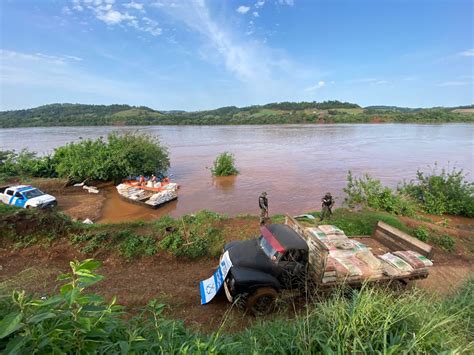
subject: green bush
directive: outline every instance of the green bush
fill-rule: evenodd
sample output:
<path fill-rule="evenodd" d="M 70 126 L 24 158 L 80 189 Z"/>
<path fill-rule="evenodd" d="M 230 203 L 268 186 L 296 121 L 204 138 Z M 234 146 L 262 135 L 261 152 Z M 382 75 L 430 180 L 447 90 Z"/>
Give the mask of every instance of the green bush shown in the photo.
<path fill-rule="evenodd" d="M 330 222 L 331 224 L 336 226 L 344 231 L 346 235 L 350 236 L 361 235 L 372 235 L 373 232 L 378 221 L 382 221 L 392 226 L 408 233 L 410 232 L 410 229 L 396 217 L 383 213 L 365 210 L 357 212 L 351 212 L 346 209 L 341 208 L 335 210 Z"/>
<path fill-rule="evenodd" d="M 152 237 L 148 236 L 140 236 L 135 234 L 128 231 L 121 231 L 119 235 L 115 237 L 116 241 L 122 239 L 119 246 L 119 250 L 122 256 L 123 256 L 129 261 L 136 257 L 143 255 L 147 256 L 151 256 L 157 253 L 158 249 L 156 239 Z"/>
<path fill-rule="evenodd" d="M 436 164 L 431 172 L 427 174 L 419 170 L 417 171 L 416 180 L 404 185 L 403 191 L 418 201 L 427 213 L 436 214 L 440 215 L 445 213 L 455 215 L 460 215 L 470 217 L 474 217 L 474 184 L 466 180 L 466 174 L 461 170 L 453 168 L 450 172 L 443 168 L 439 173 Z"/>
<path fill-rule="evenodd" d="M 349 207 L 353 207 L 360 205 L 387 212 L 399 215 L 405 215 L 412 216 L 415 211 L 415 206 L 411 201 L 401 194 L 393 191 L 389 188 L 382 185 L 380 181 L 371 177 L 370 175 L 366 174 L 361 178 L 355 178 L 349 170 L 347 178 L 347 185 L 344 189 L 344 191 L 347 195 L 345 202 Z"/>
<path fill-rule="evenodd" d="M 53 158 L 57 162 L 56 171 L 60 177 L 65 177 L 73 181 L 82 181 L 87 179 L 107 181 L 112 180 L 117 181 L 128 176 L 159 174 L 165 174 L 169 166 L 169 159 L 167 149 L 160 145 L 159 140 L 149 135 L 136 133 L 127 133 L 119 135 L 113 133 L 108 136 L 108 142 L 101 138 L 94 140 L 84 140 L 78 143 L 72 143 L 56 149 Z"/>
<path fill-rule="evenodd" d="M 37 157 L 35 153 L 24 150 L 17 154 L 11 151 L 0 151 L 0 178 L 15 176 L 28 177 L 60 177 L 67 178 L 71 181 L 95 180 L 102 181 L 118 181 L 125 177 L 130 176 L 158 174 L 165 174 L 170 164 L 167 149 L 161 145 L 158 139 L 148 135 L 139 133 L 126 133 L 120 136 L 112 132 L 106 141 L 101 138 L 94 140 L 87 139 L 76 143 L 70 143 L 64 146 L 56 148 L 52 156 Z"/>
<path fill-rule="evenodd" d="M 0 151 L 0 178 L 17 177 L 15 176 L 24 177 L 56 177 L 56 163 L 53 157 L 49 156 L 38 157 L 35 152 L 31 152 L 26 149 L 22 149 L 18 154 L 13 151 Z"/>
<path fill-rule="evenodd" d="M 441 234 L 443 235 L 435 237 L 431 240 L 436 244 L 446 251 L 450 252 L 454 251 L 455 244 L 455 240 L 450 236 L 446 234 Z"/>
<path fill-rule="evenodd" d="M 212 256 L 218 256 L 222 250 L 223 244 L 223 239 L 221 230 L 215 227 L 216 222 L 220 221 L 223 217 L 216 213 L 204 210 L 199 212 L 195 215 L 187 215 L 178 220 L 174 220 L 168 217 L 164 217 L 157 222 L 157 227 L 160 231 L 160 234 L 165 235 L 160 244 L 163 249 L 169 251 L 175 256 L 193 259 L 207 255 Z"/>
<path fill-rule="evenodd" d="M 416 238 L 424 242 L 427 242 L 429 239 L 429 234 L 428 230 L 424 227 L 422 226 L 418 226 L 413 232 Z"/>
<path fill-rule="evenodd" d="M 337 353 L 470 353 L 474 350 L 472 341 L 474 300 L 474 283 L 472 279 L 452 297 L 441 302 L 422 293 L 414 291 L 397 294 L 386 289 L 363 287 L 348 294 L 342 291 L 315 304 L 308 303 L 306 311 L 289 320 L 283 313 L 274 320 L 260 322 L 239 333 L 223 335 L 220 331 L 209 335 L 194 333 L 185 328 L 182 322 L 163 319 L 163 305 L 151 300 L 141 314 L 131 317 L 124 308 L 116 304 L 115 298 L 107 303 L 101 296 L 87 292 L 90 287 L 104 278 L 95 273 L 100 264 L 90 259 L 80 262 L 71 262 L 72 273 L 60 275 L 59 280 L 66 282 L 60 288 L 59 293 L 46 299 L 32 299 L 23 292 L 14 292 L 11 300 L 0 302 L 0 352 L 7 354 L 38 353 L 42 354 L 59 353 L 119 353 L 126 354 L 157 353 L 264 354 L 269 353 L 290 354 Z"/>
<path fill-rule="evenodd" d="M 424 242 L 431 243 L 439 246 L 446 251 L 450 252 L 454 251 L 455 244 L 455 240 L 450 236 L 446 234 L 438 235 L 434 233 L 430 233 L 424 226 L 420 226 L 413 230 L 415 237 Z"/>
<path fill-rule="evenodd" d="M 218 155 L 213 164 L 213 168 L 211 169 L 213 176 L 226 176 L 237 175 L 239 172 L 235 166 L 235 158 L 233 154 L 225 152 Z"/>

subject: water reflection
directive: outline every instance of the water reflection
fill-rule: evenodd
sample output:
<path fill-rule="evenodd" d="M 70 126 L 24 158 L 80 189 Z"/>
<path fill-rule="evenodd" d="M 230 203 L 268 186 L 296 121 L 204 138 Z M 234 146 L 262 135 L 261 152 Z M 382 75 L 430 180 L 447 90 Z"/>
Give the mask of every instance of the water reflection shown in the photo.
<path fill-rule="evenodd" d="M 234 189 L 237 180 L 237 176 L 223 176 L 219 177 L 213 177 L 213 183 L 216 188 L 221 191 L 225 193 L 231 193 Z"/>

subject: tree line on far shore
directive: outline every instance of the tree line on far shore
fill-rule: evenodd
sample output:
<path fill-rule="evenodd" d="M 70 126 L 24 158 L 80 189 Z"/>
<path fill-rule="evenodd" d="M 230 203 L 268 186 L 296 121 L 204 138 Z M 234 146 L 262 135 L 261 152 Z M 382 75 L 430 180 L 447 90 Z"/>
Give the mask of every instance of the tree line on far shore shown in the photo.
<path fill-rule="evenodd" d="M 24 110 L 4 111 L 0 113 L 0 128 L 20 127 L 81 126 L 134 125 L 229 125 L 252 124 L 293 124 L 316 123 L 363 123 L 398 122 L 402 123 L 415 122 L 474 122 L 474 112 L 471 112 L 473 105 L 454 108 L 432 108 L 426 109 L 418 108 L 414 109 L 390 106 L 372 106 L 363 108 L 353 103 L 335 101 L 323 102 L 284 102 L 250 106 L 240 108 L 232 106 L 209 110 L 191 112 L 181 111 L 158 111 L 144 106 L 112 105 L 58 104 L 52 104 Z"/>

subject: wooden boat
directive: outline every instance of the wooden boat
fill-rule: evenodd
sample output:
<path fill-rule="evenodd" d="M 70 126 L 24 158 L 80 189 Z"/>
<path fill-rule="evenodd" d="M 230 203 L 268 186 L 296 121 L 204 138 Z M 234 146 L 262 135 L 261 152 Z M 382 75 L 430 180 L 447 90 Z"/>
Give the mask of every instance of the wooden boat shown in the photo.
<path fill-rule="evenodd" d="M 148 183 L 144 186 L 137 181 L 133 180 L 126 180 L 124 181 L 116 187 L 120 197 L 125 201 L 150 208 L 157 208 L 169 202 L 178 199 L 177 191 L 180 185 L 170 182 L 169 179 L 163 179 L 163 181 L 155 184 Z"/>

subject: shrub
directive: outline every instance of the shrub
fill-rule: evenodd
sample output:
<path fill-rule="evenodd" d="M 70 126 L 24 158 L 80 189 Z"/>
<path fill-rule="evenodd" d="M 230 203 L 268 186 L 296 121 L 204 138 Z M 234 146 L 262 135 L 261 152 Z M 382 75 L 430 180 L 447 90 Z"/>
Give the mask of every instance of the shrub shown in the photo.
<path fill-rule="evenodd" d="M 78 143 L 72 143 L 56 149 L 53 157 L 57 164 L 56 170 L 59 176 L 68 178 L 73 181 L 82 181 L 87 179 L 104 181 L 111 180 L 117 181 L 128 176 L 138 175 L 165 174 L 169 166 L 169 159 L 167 149 L 160 145 L 159 140 L 149 135 L 136 133 L 127 133 L 119 135 L 113 133 L 108 136 L 108 142 L 101 138 L 94 140 L 84 140 Z"/>
<path fill-rule="evenodd" d="M 207 255 L 212 256 L 216 256 L 220 254 L 223 246 L 223 239 L 221 230 L 215 227 L 216 222 L 222 219 L 223 217 L 213 212 L 205 211 L 201 211 L 194 215 L 187 215 L 178 220 L 174 220 L 168 217 L 162 218 L 156 225 L 165 236 L 160 243 L 161 248 L 169 251 L 174 255 L 178 257 L 182 256 L 192 259 Z"/>
<path fill-rule="evenodd" d="M 461 170 L 454 168 L 450 171 L 443 168 L 440 173 L 437 170 L 436 164 L 431 172 L 427 174 L 419 170 L 417 171 L 416 180 L 404 185 L 402 190 L 418 201 L 426 212 L 440 215 L 445 213 L 470 217 L 474 217 L 474 184 L 467 181 L 465 173 Z"/>
<path fill-rule="evenodd" d="M 455 241 L 452 237 L 446 234 L 439 235 L 431 234 L 431 236 L 429 232 L 424 226 L 420 226 L 413 230 L 415 237 L 424 242 L 432 243 L 438 245 L 443 249 L 449 252 L 454 251 Z"/>
<path fill-rule="evenodd" d="M 330 222 L 331 224 L 336 226 L 344 231 L 346 235 L 350 236 L 361 235 L 371 235 L 373 232 L 378 221 L 382 221 L 394 227 L 409 233 L 410 229 L 406 227 L 404 223 L 400 221 L 397 217 L 382 213 L 364 210 L 359 212 L 351 212 L 345 209 L 340 208 L 335 210 Z"/>
<path fill-rule="evenodd" d="M 0 177 L 4 178 L 16 176 L 25 177 L 56 177 L 57 175 L 55 170 L 56 166 L 56 163 L 52 157 L 48 155 L 39 158 L 35 152 L 31 152 L 26 149 L 22 149 L 18 154 L 13 151 L 0 151 Z"/>
<path fill-rule="evenodd" d="M 225 176 L 236 175 L 240 172 L 235 168 L 235 158 L 233 154 L 225 152 L 218 155 L 213 164 L 213 168 L 211 169 L 213 176 Z"/>
<path fill-rule="evenodd" d="M 119 248 L 121 255 L 125 257 L 129 261 L 138 256 L 142 255 L 151 256 L 155 254 L 158 250 L 156 240 L 155 238 L 148 236 L 141 236 L 125 231 L 123 240 L 120 244 Z"/>
<path fill-rule="evenodd" d="M 344 201 L 348 206 L 353 207 L 360 205 L 400 215 L 413 215 L 415 210 L 413 203 L 400 193 L 392 191 L 391 189 L 382 185 L 380 181 L 371 177 L 370 175 L 366 174 L 361 178 L 355 178 L 349 170 L 347 178 L 347 187 L 343 189 L 347 196 Z"/>
<path fill-rule="evenodd" d="M 446 234 L 441 234 L 443 235 L 439 236 L 433 238 L 433 242 L 439 246 L 443 249 L 449 252 L 450 252 L 454 251 L 455 241 L 452 237 Z"/>
<path fill-rule="evenodd" d="M 416 238 L 424 242 L 427 242 L 429 238 L 429 234 L 428 230 L 424 227 L 422 226 L 418 226 L 413 232 Z"/>

